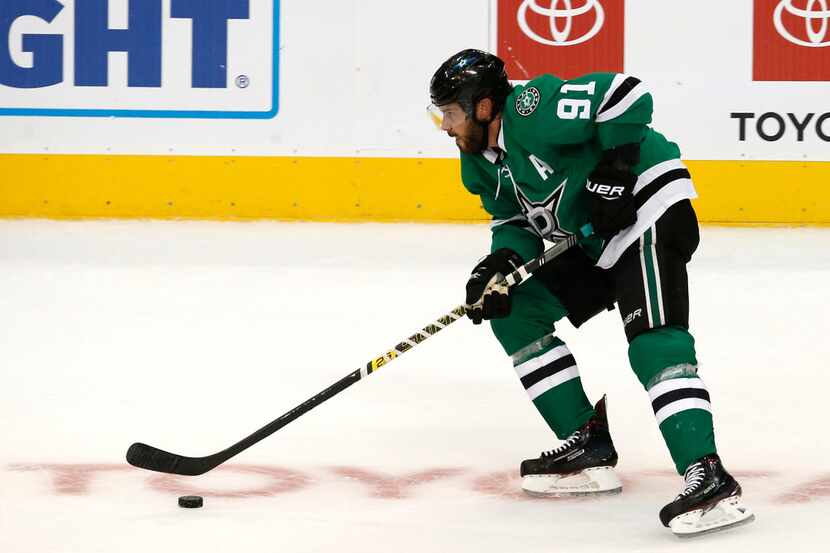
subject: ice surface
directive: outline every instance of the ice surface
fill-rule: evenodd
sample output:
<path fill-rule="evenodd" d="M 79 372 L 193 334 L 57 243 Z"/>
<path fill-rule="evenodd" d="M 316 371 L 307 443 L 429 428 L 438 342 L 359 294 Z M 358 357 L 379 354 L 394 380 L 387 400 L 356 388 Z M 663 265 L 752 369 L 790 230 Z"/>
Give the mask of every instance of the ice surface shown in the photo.
<path fill-rule="evenodd" d="M 287 552 L 361 552 L 738 551 L 827 551 L 823 522 L 830 516 L 830 443 L 825 430 L 830 351 L 826 313 L 830 298 L 830 230 L 704 228 L 702 245 L 691 266 L 692 329 L 697 339 L 702 374 L 712 394 L 718 443 L 727 467 L 740 479 L 758 521 L 735 531 L 681 543 L 659 524 L 656 512 L 680 490 L 645 394 L 630 371 L 618 312 L 603 314 L 577 331 L 565 322 L 559 330 L 577 357 L 590 398 L 606 393 L 625 492 L 601 499 L 537 500 L 518 492 L 518 461 L 555 445 L 488 329 L 462 320 L 212 473 L 194 478 L 159 475 L 128 467 L 122 459 L 131 441 L 142 441 L 187 455 L 204 455 L 222 449 L 321 390 L 461 302 L 468 269 L 489 246 L 487 226 L 357 225 L 258 223 L 4 221 L 0 231 L 0 553 Z M 176 506 L 177 495 L 203 494 L 206 507 L 189 511 Z"/>

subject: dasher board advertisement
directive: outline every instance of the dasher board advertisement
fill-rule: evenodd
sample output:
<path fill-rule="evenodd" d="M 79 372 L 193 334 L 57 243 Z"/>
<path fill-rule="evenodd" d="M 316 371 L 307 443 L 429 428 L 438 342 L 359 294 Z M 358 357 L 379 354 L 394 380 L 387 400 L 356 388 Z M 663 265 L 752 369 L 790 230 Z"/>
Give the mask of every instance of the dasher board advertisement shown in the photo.
<path fill-rule="evenodd" d="M 278 110 L 278 70 L 279 0 L 60 0 L 3 0 L 0 4 L 0 115 L 13 116 L 212 118 L 273 118 Z"/>

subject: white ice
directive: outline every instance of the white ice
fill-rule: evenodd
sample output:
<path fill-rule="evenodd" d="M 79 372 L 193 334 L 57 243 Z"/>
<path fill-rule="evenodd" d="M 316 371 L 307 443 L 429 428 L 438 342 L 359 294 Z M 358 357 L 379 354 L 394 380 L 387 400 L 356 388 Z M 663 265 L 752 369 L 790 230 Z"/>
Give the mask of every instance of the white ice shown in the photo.
<path fill-rule="evenodd" d="M 830 336 L 826 315 L 830 297 L 830 230 L 704 228 L 702 245 L 691 265 L 692 329 L 697 341 L 701 372 L 712 394 L 719 450 L 728 469 L 739 478 L 758 521 L 741 529 L 681 542 L 658 523 L 657 512 L 680 488 L 645 395 L 629 367 L 618 312 L 604 313 L 577 331 L 565 322 L 559 329 L 579 361 L 586 390 L 594 401 L 606 392 L 625 490 L 621 495 L 599 499 L 543 500 L 525 498 L 519 491 L 518 463 L 557 444 L 532 406 L 490 331 L 462 320 L 211 473 L 200 477 L 169 477 L 128 467 L 123 455 L 134 440 L 189 455 L 205 455 L 224 448 L 354 370 L 463 301 L 463 287 L 472 264 L 489 246 L 486 225 L 454 226 L 159 222 L 56 222 L 0 221 L 0 553 L 378 552 L 723 551 L 780 552 L 827 551 L 825 522 L 830 516 L 830 441 L 827 436 Z M 179 509 L 175 499 L 186 492 L 205 496 L 203 509 Z"/>

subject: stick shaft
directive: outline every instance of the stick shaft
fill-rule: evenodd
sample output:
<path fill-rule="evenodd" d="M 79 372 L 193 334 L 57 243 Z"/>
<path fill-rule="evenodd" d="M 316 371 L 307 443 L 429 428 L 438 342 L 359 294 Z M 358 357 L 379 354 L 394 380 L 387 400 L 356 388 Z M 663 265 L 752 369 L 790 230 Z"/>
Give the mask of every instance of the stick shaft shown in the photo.
<path fill-rule="evenodd" d="M 460 305 L 423 328 L 383 354 L 372 359 L 365 366 L 350 373 L 330 386 L 282 415 L 243 439 L 222 451 L 205 457 L 188 457 L 165 451 L 143 443 L 133 443 L 127 451 L 127 460 L 132 466 L 160 472 L 184 475 L 199 475 L 209 471 L 274 433 L 301 416 L 408 351 L 412 349 L 464 315 L 466 309 Z"/>
<path fill-rule="evenodd" d="M 143 443 L 133 443 L 127 451 L 127 460 L 132 466 L 155 471 L 183 475 L 199 475 L 205 473 L 266 438 L 301 416 L 422 343 L 465 315 L 465 306 L 459 305 L 398 344 L 393 348 L 367 362 L 362 368 L 355 370 L 320 392 L 238 442 L 219 452 L 203 457 L 189 457 L 168 452 Z M 508 286 L 515 286 L 531 277 L 533 273 L 543 265 L 555 258 L 578 242 L 579 236 L 571 236 L 545 251 L 542 255 L 530 261 L 506 277 L 505 281 Z M 590 226 L 582 230 L 584 236 L 590 234 Z"/>

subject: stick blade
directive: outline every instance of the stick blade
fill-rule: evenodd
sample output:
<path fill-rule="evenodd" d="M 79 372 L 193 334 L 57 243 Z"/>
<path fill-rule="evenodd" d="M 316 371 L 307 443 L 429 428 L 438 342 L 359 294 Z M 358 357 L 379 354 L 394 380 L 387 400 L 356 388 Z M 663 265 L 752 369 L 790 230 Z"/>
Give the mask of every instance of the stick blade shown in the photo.
<path fill-rule="evenodd" d="M 197 458 L 186 457 L 165 451 L 143 443 L 133 443 L 129 448 L 126 455 L 127 462 L 135 467 L 158 472 L 173 474 L 194 476 L 203 474 L 213 467 Z"/>

